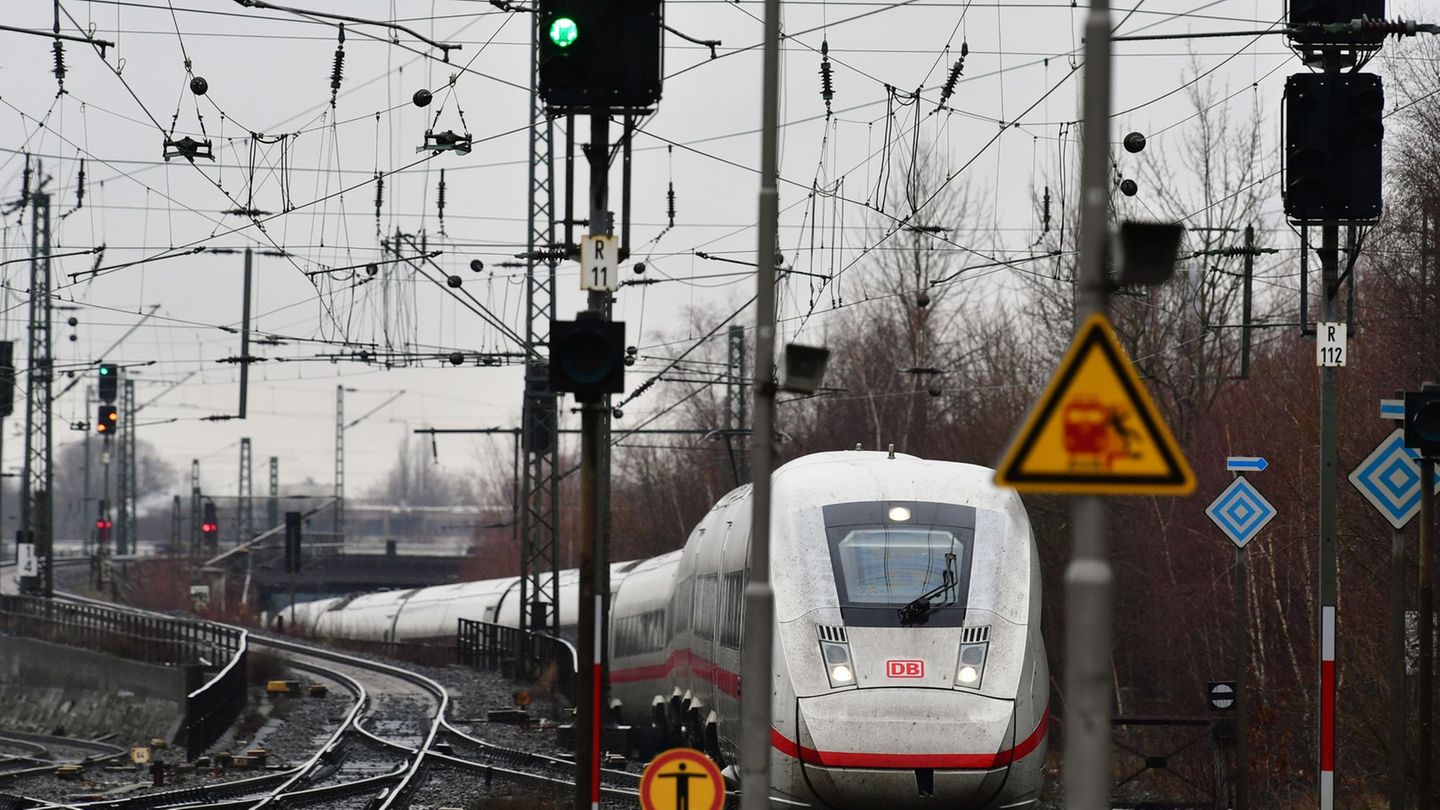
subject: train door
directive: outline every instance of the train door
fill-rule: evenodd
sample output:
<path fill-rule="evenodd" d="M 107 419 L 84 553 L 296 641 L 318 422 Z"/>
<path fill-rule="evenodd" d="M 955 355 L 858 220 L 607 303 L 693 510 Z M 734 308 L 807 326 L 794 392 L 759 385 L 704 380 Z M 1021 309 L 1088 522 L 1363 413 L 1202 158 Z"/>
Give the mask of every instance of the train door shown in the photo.
<path fill-rule="evenodd" d="M 748 557 L 751 521 L 751 505 L 749 497 L 737 499 L 727 514 L 728 529 L 721 559 L 721 624 L 718 642 L 725 676 L 718 681 L 717 707 L 718 719 L 715 744 L 722 759 L 728 764 L 738 765 L 738 749 L 740 734 L 740 673 L 742 659 L 744 608 L 744 593 L 748 578 Z"/>

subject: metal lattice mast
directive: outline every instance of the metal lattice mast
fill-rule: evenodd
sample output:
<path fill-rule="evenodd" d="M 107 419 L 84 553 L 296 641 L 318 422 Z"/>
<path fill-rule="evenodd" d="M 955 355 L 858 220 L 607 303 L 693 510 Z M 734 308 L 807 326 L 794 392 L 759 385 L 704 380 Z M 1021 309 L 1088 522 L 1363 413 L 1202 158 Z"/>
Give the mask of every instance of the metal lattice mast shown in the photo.
<path fill-rule="evenodd" d="M 247 543 L 254 535 L 252 499 L 252 455 L 251 438 L 243 437 L 240 444 L 237 513 L 237 543 Z"/>
<path fill-rule="evenodd" d="M 181 546 L 183 535 L 183 514 L 181 496 L 177 494 L 173 496 L 172 512 L 171 555 L 178 554 Z"/>
<path fill-rule="evenodd" d="M 750 480 L 748 457 L 743 436 L 748 436 L 749 420 L 748 406 L 747 349 L 744 327 L 733 324 L 728 330 L 727 337 L 728 355 L 724 422 L 725 440 L 731 455 L 736 487 Z"/>
<path fill-rule="evenodd" d="M 268 490 L 269 496 L 267 507 L 267 530 L 279 526 L 279 484 L 278 457 L 271 456 L 269 460 L 269 486 Z"/>
<path fill-rule="evenodd" d="M 53 367 L 51 319 L 50 198 L 48 192 L 38 191 L 32 195 L 32 251 L 30 289 L 26 431 L 23 467 L 20 525 L 26 542 L 32 543 L 39 566 L 36 577 L 28 578 L 26 590 L 48 597 L 53 593 L 53 513 L 51 499 L 53 476 L 51 465 L 53 442 L 51 411 Z"/>
<path fill-rule="evenodd" d="M 198 459 L 193 459 L 191 471 L 191 554 L 199 554 L 203 543 L 202 528 L 202 497 L 200 481 L 200 465 Z"/>
<path fill-rule="evenodd" d="M 135 533 L 136 523 L 136 479 L 134 404 L 134 381 L 127 379 L 123 381 L 119 428 L 117 432 L 118 447 L 117 512 L 116 554 L 125 554 L 138 551 L 138 538 Z"/>
<path fill-rule="evenodd" d="M 139 483 L 137 443 L 138 425 L 135 419 L 135 399 L 134 382 L 126 379 L 123 390 L 123 405 L 124 421 L 130 423 L 124 438 L 127 449 L 127 470 L 129 485 L 126 495 L 128 515 L 126 523 L 131 553 L 138 553 L 138 487 Z"/>
<path fill-rule="evenodd" d="M 336 407 L 334 473 L 334 500 L 333 523 L 334 542 L 343 543 L 345 523 L 344 484 L 344 387 L 337 384 Z"/>
<path fill-rule="evenodd" d="M 528 355 L 522 416 L 524 455 L 522 486 L 524 506 L 521 511 L 521 628 L 559 633 L 558 590 L 558 474 L 555 463 L 555 431 L 533 430 L 539 423 L 554 424 L 554 395 L 549 391 L 548 372 L 540 350 L 548 344 L 550 324 L 554 317 L 555 263 L 553 248 L 555 232 L 554 203 L 553 124 L 537 91 L 542 15 L 534 14 L 532 25 L 530 96 L 532 123 L 530 130 L 529 199 L 527 226 L 526 350 Z M 536 441 L 537 434 L 547 434 L 543 441 Z"/>

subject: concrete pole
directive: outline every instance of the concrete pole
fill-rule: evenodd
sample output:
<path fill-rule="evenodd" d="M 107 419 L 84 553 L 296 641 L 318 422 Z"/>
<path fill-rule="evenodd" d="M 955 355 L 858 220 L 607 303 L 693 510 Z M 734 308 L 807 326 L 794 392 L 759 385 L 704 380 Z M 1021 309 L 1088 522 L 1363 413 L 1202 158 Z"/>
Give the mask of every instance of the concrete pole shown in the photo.
<path fill-rule="evenodd" d="M 1391 645 L 1389 668 L 1390 691 L 1389 714 L 1389 768 L 1388 789 L 1390 810 L 1405 810 L 1405 777 L 1407 755 L 1406 736 L 1406 725 L 1405 630 L 1405 535 L 1403 529 L 1395 529 L 1392 535 L 1392 588 Z"/>
<path fill-rule="evenodd" d="M 1244 545 L 1236 548 L 1235 593 L 1235 603 L 1237 631 L 1236 646 L 1236 712 L 1235 716 L 1236 736 L 1235 746 L 1236 768 L 1234 810 L 1248 810 L 1248 689 L 1247 680 L 1250 657 L 1248 606 L 1247 602 L 1248 580 L 1248 555 Z"/>
<path fill-rule="evenodd" d="M 1110 662 L 1112 570 L 1107 556 L 1106 507 L 1102 497 L 1082 496 L 1072 499 L 1073 556 L 1065 575 L 1067 616 L 1065 746 L 1065 796 L 1069 810 L 1106 810 L 1109 806 L 1112 699 Z M 1083 127 L 1081 178 L 1081 236 L 1076 305 L 1076 328 L 1092 314 L 1108 312 L 1108 286 L 1104 265 L 1108 227 L 1108 137 L 1111 88 L 1111 26 L 1108 0 L 1093 0 L 1085 28 Z"/>
<path fill-rule="evenodd" d="M 770 522 L 773 455 L 775 302 L 776 243 L 778 227 L 778 125 L 780 0 L 765 0 L 763 43 L 761 161 L 758 221 L 756 323 L 751 450 L 752 480 L 752 526 L 748 560 L 749 576 L 745 593 L 744 642 L 742 646 L 742 685 L 741 810 L 769 810 L 772 704 L 774 595 L 770 580 Z"/>
<path fill-rule="evenodd" d="M 609 508 L 608 490 L 609 444 L 606 438 L 609 396 L 602 396 L 599 401 L 582 403 L 580 584 L 578 612 L 579 654 L 582 664 L 575 729 L 576 751 L 576 807 L 598 809 L 600 800 L 599 785 L 604 696 L 604 647 L 605 603 L 608 596 L 605 539 Z M 603 106 L 591 111 L 590 172 L 590 234 L 609 234 L 611 230 L 608 208 L 609 110 Z M 593 289 L 588 296 L 588 309 L 609 316 L 609 292 Z"/>
<path fill-rule="evenodd" d="M 1405 788 L 1407 752 L 1406 735 L 1407 687 L 1405 672 L 1405 601 L 1406 547 L 1403 527 L 1392 532 L 1391 554 L 1392 570 L 1392 606 L 1390 626 L 1389 689 L 1389 766 L 1388 789 L 1390 810 L 1405 810 Z M 1395 397 L 1403 401 L 1405 391 L 1395 391 Z"/>
<path fill-rule="evenodd" d="M 1420 758 L 1419 779 L 1419 810 L 1431 810 L 1434 802 L 1432 783 L 1434 751 L 1433 744 L 1434 600 L 1433 575 L 1433 546 L 1435 511 L 1434 482 L 1435 461 L 1426 457 L 1420 462 L 1421 497 L 1419 547 L 1419 606 L 1418 627 L 1420 644 L 1419 657 L 1419 692 L 1418 704 L 1420 736 L 1418 750 Z"/>
<path fill-rule="evenodd" d="M 1319 725 L 1318 744 L 1320 810 L 1334 810 L 1334 797 L 1336 682 L 1335 663 L 1337 598 L 1336 508 L 1338 466 L 1337 437 L 1338 391 L 1338 367 L 1324 365 L 1320 370 L 1319 590 L 1320 616 L 1317 643 L 1319 653 Z M 1339 225 L 1322 225 L 1321 262 L 1322 322 L 1333 323 L 1339 319 L 1337 293 L 1339 254 Z"/>

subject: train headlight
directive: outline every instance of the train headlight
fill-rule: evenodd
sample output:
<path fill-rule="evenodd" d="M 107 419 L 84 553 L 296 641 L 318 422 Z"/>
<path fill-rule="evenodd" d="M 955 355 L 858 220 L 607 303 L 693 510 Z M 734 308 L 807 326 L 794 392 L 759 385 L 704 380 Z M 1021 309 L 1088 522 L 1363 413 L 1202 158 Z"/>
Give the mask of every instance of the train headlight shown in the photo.
<path fill-rule="evenodd" d="M 821 642 L 821 650 L 830 684 L 833 688 L 853 685 L 855 681 L 854 669 L 848 644 L 843 643 Z"/>
<path fill-rule="evenodd" d="M 979 688 L 982 679 L 987 653 L 988 643 L 983 641 L 978 643 L 966 643 L 961 645 L 956 674 L 956 683 L 960 686 L 974 689 Z"/>

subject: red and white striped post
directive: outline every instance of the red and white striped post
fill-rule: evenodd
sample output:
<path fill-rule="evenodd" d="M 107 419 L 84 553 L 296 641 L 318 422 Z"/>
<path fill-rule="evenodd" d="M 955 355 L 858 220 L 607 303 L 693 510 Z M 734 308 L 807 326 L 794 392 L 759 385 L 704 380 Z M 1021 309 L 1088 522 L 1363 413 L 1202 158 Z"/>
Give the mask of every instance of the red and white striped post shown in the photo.
<path fill-rule="evenodd" d="M 1335 606 L 1326 604 L 1322 609 L 1321 644 L 1321 697 L 1319 774 L 1320 810 L 1334 810 L 1334 777 L 1336 688 L 1335 673 Z"/>
<path fill-rule="evenodd" d="M 600 805 L 600 787 L 602 763 L 602 751 L 601 742 L 603 722 L 602 708 L 603 690 L 604 630 L 604 617 L 603 594 L 598 592 L 594 596 L 594 611 L 592 676 L 591 697 L 592 737 L 590 749 L 593 763 L 590 772 L 590 806 L 592 810 L 598 810 Z"/>

